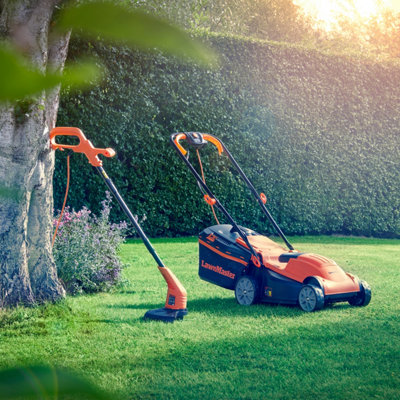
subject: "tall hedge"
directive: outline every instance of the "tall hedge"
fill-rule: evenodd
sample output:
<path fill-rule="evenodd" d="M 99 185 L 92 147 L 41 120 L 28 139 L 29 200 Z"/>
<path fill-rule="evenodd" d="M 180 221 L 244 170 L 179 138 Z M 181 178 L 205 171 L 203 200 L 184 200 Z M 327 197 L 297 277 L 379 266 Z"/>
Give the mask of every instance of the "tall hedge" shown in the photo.
<path fill-rule="evenodd" d="M 78 54 L 93 54 L 107 66 L 109 72 L 103 83 L 89 92 L 63 96 L 57 125 L 79 126 L 97 147 L 113 147 L 117 152 L 117 158 L 104 160 L 104 165 L 131 208 L 141 218 L 145 216 L 144 227 L 151 236 L 170 236 L 194 234 L 213 222 L 212 215 L 191 175 L 169 144 L 169 134 L 179 131 L 198 131 L 212 133 L 223 140 L 259 190 L 266 193 L 270 210 L 287 234 L 328 234 L 332 233 L 400 237 L 400 67 L 394 64 L 373 62 L 362 58 L 340 57 L 287 45 L 214 35 L 203 37 L 221 56 L 221 66 L 213 70 L 203 69 L 160 54 L 151 54 L 74 41 L 70 53 L 71 60 Z M 219 157 L 211 145 L 203 151 L 207 182 L 240 223 L 262 232 L 272 232 L 270 228 L 235 173 L 231 172 L 225 156 Z M 96 211 L 106 189 L 81 154 L 72 157 L 72 177 L 69 204 L 76 208 L 86 205 Z M 65 155 L 58 153 L 55 180 L 55 207 L 61 207 L 65 184 Z M 114 218 L 123 219 L 116 206 Z M 190 156 L 196 166 L 195 153 Z"/>

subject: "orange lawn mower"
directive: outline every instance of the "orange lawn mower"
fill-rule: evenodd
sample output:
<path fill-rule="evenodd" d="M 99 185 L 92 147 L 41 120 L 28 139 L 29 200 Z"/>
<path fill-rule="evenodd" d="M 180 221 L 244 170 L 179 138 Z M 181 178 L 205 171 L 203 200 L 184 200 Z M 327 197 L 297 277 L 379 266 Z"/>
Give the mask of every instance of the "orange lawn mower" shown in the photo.
<path fill-rule="evenodd" d="M 145 319 L 158 320 L 166 322 L 173 322 L 178 319 L 182 319 L 188 312 L 186 307 L 187 299 L 187 294 L 185 289 L 177 278 L 164 264 L 158 255 L 136 219 L 124 201 L 116 188 L 102 166 L 102 162 L 98 156 L 101 155 L 108 157 L 113 157 L 116 153 L 112 148 L 100 149 L 93 146 L 80 129 L 73 127 L 56 127 L 50 133 L 50 140 L 52 149 L 57 150 L 69 150 L 77 153 L 81 153 L 85 154 L 89 162 L 97 171 L 113 195 L 143 241 L 146 247 L 154 259 L 158 266 L 159 270 L 167 283 L 168 289 L 165 307 L 147 311 L 144 317 Z M 79 144 L 75 145 L 59 144 L 56 139 L 60 137 L 74 137 L 79 139 Z"/>
<path fill-rule="evenodd" d="M 303 311 L 310 312 L 322 309 L 327 304 L 346 301 L 355 306 L 367 306 L 371 298 L 371 288 L 366 282 L 349 273 L 344 272 L 333 260 L 319 255 L 300 252 L 294 249 L 266 207 L 266 196 L 258 192 L 223 143 L 213 135 L 194 132 L 175 133 L 171 137 L 171 143 L 196 179 L 207 203 L 211 206 L 217 224 L 204 229 L 199 235 L 199 274 L 200 278 L 211 283 L 234 291 L 237 303 L 247 306 L 258 302 L 293 305 L 298 305 Z M 263 212 L 286 245 L 288 250 L 267 237 L 237 224 L 206 184 L 199 151 L 210 142 L 217 148 L 219 155 L 226 154 L 260 206 Z M 189 148 L 194 149 L 197 153 L 201 177 L 189 160 L 189 152 L 182 146 L 181 141 L 185 142 Z M 225 216 L 230 224 L 220 224 L 216 216 L 214 207 Z"/>

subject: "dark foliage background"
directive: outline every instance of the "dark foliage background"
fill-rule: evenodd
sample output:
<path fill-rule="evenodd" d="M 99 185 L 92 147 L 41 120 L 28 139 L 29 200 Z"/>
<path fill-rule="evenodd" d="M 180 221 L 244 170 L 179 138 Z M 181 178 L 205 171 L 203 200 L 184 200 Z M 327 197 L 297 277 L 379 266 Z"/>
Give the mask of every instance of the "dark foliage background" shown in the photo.
<path fill-rule="evenodd" d="M 177 131 L 198 131 L 211 133 L 222 139 L 259 190 L 266 193 L 270 210 L 287 234 L 328 234 L 332 233 L 400 237 L 400 89 L 400 66 L 394 63 L 377 63 L 368 59 L 326 54 L 292 45 L 272 43 L 215 34 L 203 33 L 203 39 L 214 47 L 221 56 L 221 66 L 214 70 L 203 69 L 157 53 L 151 54 L 74 41 L 69 52 L 71 60 L 79 54 L 95 54 L 107 67 L 109 72 L 103 84 L 85 93 L 70 95 L 66 92 L 62 98 L 57 126 L 79 126 L 96 147 L 113 147 L 117 152 L 117 158 L 104 160 L 104 166 L 134 213 L 147 217 L 142 226 L 151 236 L 170 236 L 194 234 L 213 222 L 212 215 L 192 177 L 169 143 L 170 134 Z M 263 232 L 271 230 L 236 175 L 230 172 L 226 157 L 220 157 L 211 145 L 203 152 L 207 182 L 241 224 Z M 68 204 L 78 209 L 85 205 L 97 212 L 106 188 L 82 155 L 73 155 L 72 160 L 72 179 Z M 55 207 L 60 209 L 65 187 L 65 155 L 58 151 L 55 179 Z M 119 220 L 124 218 L 115 205 L 114 218 Z M 193 163 L 197 165 L 196 156 L 192 154 Z"/>

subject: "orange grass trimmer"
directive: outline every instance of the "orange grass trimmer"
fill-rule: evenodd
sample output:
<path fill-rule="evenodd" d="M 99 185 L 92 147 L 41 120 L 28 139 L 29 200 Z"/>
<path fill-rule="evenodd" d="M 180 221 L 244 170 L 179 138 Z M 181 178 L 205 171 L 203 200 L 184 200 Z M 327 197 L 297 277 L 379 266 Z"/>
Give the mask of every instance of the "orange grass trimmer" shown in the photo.
<path fill-rule="evenodd" d="M 118 202 L 120 206 L 128 218 L 143 241 L 146 247 L 156 262 L 161 273 L 168 285 L 168 291 L 165 306 L 161 308 L 147 311 L 144 317 L 145 319 L 160 320 L 166 322 L 173 322 L 178 319 L 182 319 L 188 312 L 186 307 L 187 301 L 187 294 L 185 289 L 178 279 L 164 264 L 158 255 L 138 222 L 135 218 L 102 166 L 102 162 L 98 156 L 101 155 L 108 157 L 112 157 L 116 154 L 114 150 L 110 148 L 102 149 L 94 147 L 79 128 L 71 127 L 56 127 L 50 133 L 50 140 L 52 149 L 57 150 L 61 150 L 68 149 L 74 152 L 85 154 L 89 162 L 99 173 L 103 180 Z M 79 143 L 76 145 L 59 144 L 55 139 L 59 136 L 63 137 L 72 136 L 79 139 Z"/>

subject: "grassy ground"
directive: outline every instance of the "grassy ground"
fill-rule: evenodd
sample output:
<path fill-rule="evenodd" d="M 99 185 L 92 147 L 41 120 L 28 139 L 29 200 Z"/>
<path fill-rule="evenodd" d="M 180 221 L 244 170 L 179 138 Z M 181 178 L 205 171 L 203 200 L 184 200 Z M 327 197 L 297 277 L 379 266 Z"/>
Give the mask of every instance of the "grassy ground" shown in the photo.
<path fill-rule="evenodd" d="M 172 324 L 142 321 L 142 317 L 148 309 L 161 307 L 166 298 L 166 287 L 152 260 L 141 243 L 134 240 L 123 246 L 122 254 L 129 267 L 125 272 L 131 283 L 125 290 L 115 293 L 70 298 L 60 304 L 30 309 L 19 308 L 11 312 L 0 313 L 0 368 L 24 364 L 48 364 L 67 367 L 90 379 L 117 399 L 308 399 L 400 399 L 400 241 L 357 238 L 319 237 L 297 237 L 291 239 L 298 250 L 318 253 L 335 259 L 344 269 L 356 274 L 369 282 L 373 291 L 371 304 L 365 308 L 353 308 L 346 304 L 340 304 L 316 313 L 307 314 L 294 307 L 259 305 L 246 308 L 236 304 L 233 293 L 202 281 L 197 277 L 197 246 L 195 238 L 153 241 L 159 254 L 187 288 L 189 314 L 183 321 Z"/>

